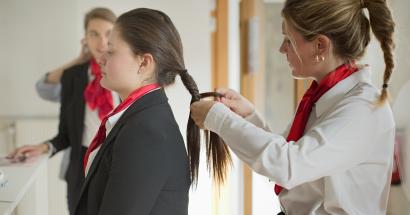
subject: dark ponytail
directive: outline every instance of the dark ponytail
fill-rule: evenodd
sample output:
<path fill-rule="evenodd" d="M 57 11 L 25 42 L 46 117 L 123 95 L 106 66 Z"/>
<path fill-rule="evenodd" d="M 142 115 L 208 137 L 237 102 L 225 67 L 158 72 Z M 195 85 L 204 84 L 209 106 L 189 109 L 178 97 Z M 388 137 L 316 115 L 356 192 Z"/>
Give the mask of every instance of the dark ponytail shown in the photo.
<path fill-rule="evenodd" d="M 205 132 L 206 154 L 208 169 L 211 170 L 215 181 L 219 184 L 225 183 L 226 179 L 226 174 L 228 169 L 231 164 L 231 158 L 229 150 L 227 146 L 218 135 L 213 132 L 207 131 L 203 131 Z M 200 151 L 200 130 L 191 117 L 189 117 L 187 128 L 187 141 L 188 155 L 190 160 L 191 176 L 194 185 L 196 184 L 198 179 L 198 174 Z M 190 93 L 192 97 L 191 104 L 198 101 L 202 98 L 214 96 L 215 97 L 220 96 L 216 93 L 208 93 L 200 94 L 197 86 L 191 75 L 186 70 L 182 70 L 180 73 L 181 80 L 186 88 Z"/>
<path fill-rule="evenodd" d="M 116 23 L 116 29 L 118 29 L 122 38 L 130 45 L 135 55 L 139 55 L 148 53 L 152 55 L 156 64 L 155 73 L 156 81 L 162 86 L 167 86 L 175 82 L 176 75 L 179 74 L 184 85 L 192 97 L 191 103 L 199 101 L 202 97 L 194 80 L 185 68 L 183 56 L 183 49 L 179 34 L 171 20 L 166 14 L 160 11 L 144 8 L 138 8 L 125 13 L 119 17 Z M 230 153 L 227 147 L 217 135 L 213 133 L 208 134 L 206 132 L 206 151 L 208 168 L 212 170 L 215 182 L 221 183 L 225 182 L 227 170 L 231 161 Z M 190 166 L 190 174 L 193 184 L 197 184 L 198 178 L 199 159 L 201 146 L 200 139 L 200 130 L 195 124 L 191 117 L 189 116 L 187 130 L 187 147 Z"/>

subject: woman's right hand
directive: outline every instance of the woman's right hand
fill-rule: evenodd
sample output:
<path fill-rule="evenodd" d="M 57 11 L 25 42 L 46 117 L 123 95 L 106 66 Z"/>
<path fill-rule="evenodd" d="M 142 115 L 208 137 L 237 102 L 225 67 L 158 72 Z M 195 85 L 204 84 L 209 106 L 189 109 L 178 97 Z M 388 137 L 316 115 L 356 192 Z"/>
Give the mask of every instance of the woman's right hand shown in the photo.
<path fill-rule="evenodd" d="M 216 90 L 219 93 L 223 95 L 224 96 L 220 99 L 220 103 L 221 102 L 228 107 L 234 112 L 239 115 L 243 117 L 246 117 L 252 114 L 255 110 L 254 105 L 248 100 L 240 94 L 232 89 L 227 89 L 221 88 Z"/>
<path fill-rule="evenodd" d="M 48 144 L 44 143 L 36 145 L 28 145 L 20 147 L 16 149 L 7 156 L 7 158 L 17 161 L 23 161 L 28 160 L 28 159 L 37 157 L 48 152 L 49 148 Z"/>

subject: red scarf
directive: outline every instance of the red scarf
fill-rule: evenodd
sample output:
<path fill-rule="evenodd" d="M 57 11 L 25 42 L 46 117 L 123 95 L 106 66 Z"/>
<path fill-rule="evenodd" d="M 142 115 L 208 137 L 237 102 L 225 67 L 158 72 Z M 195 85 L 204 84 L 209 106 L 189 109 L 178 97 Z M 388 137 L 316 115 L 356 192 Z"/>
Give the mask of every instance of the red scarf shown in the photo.
<path fill-rule="evenodd" d="M 97 148 L 102 144 L 106 137 L 106 128 L 105 126 L 108 119 L 110 117 L 114 115 L 128 107 L 136 101 L 145 95 L 154 90 L 159 88 L 160 86 L 157 84 L 150 84 L 139 88 L 134 91 L 117 107 L 116 107 L 114 111 L 108 115 L 104 117 L 101 123 L 97 133 L 93 139 L 89 147 L 88 148 L 83 160 L 84 170 L 85 172 L 86 170 L 87 164 L 90 154 Z"/>
<path fill-rule="evenodd" d="M 351 66 L 348 64 L 343 64 L 333 71 L 328 74 L 323 78 L 319 84 L 314 80 L 311 85 L 304 95 L 299 105 L 295 116 L 289 133 L 287 138 L 287 142 L 294 141 L 298 141 L 304 134 L 305 128 L 309 118 L 313 106 L 320 98 L 324 94 L 334 86 L 341 81 L 350 76 L 350 75 L 358 70 L 356 66 Z M 280 185 L 276 184 L 274 189 L 276 194 L 279 195 L 283 188 Z"/>
<path fill-rule="evenodd" d="M 92 111 L 93 110 L 98 109 L 98 115 L 101 120 L 109 113 L 113 110 L 114 107 L 112 95 L 110 91 L 104 88 L 100 85 L 100 81 L 102 77 L 101 71 L 100 67 L 93 57 L 90 62 L 91 71 L 95 79 L 89 82 L 84 92 L 84 97 L 86 102 Z"/>

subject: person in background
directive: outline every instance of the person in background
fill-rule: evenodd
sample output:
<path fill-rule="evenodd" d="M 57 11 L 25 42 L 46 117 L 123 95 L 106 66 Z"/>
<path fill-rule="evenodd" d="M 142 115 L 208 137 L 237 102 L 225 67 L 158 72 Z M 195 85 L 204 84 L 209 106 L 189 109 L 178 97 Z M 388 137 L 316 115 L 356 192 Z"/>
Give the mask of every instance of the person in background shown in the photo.
<path fill-rule="evenodd" d="M 61 77 L 64 71 L 73 66 L 82 64 L 90 60 L 92 57 L 91 53 L 90 53 L 86 44 L 86 40 L 82 38 L 81 43 L 81 51 L 79 56 L 63 65 L 60 66 L 52 71 L 48 72 L 44 75 L 36 82 L 35 87 L 37 94 L 43 99 L 47 101 L 54 102 L 60 102 L 61 96 Z M 71 147 L 69 147 L 62 151 L 63 155 L 60 166 L 59 177 L 63 180 L 65 180 L 65 175 L 69 164 Z"/>
<path fill-rule="evenodd" d="M 24 157 L 28 159 L 47 153 L 54 154 L 70 147 L 71 149 L 69 165 L 65 175 L 67 183 L 67 196 L 69 211 L 73 215 L 73 205 L 78 199 L 84 179 L 83 162 L 84 155 L 92 138 L 97 130 L 102 118 L 112 111 L 115 105 L 119 103 L 119 99 L 117 95 L 101 87 L 99 83 L 102 77 L 101 69 L 97 62 L 107 50 L 108 46 L 108 37 L 110 36 L 116 17 L 112 11 L 106 8 L 94 8 L 86 14 L 84 22 L 85 35 L 83 52 L 79 58 L 55 70 L 44 77 L 44 81 L 54 84 L 48 89 L 50 93 L 52 100 L 58 100 L 59 82 L 61 83 L 61 101 L 58 133 L 56 137 L 42 144 L 21 147 L 10 153 L 9 157 L 14 158 Z M 91 57 L 87 62 L 85 49 L 89 51 Z"/>
<path fill-rule="evenodd" d="M 289 128 L 284 135 L 271 133 L 250 102 L 233 90 L 220 89 L 219 92 L 224 95 L 220 102 L 212 101 L 198 101 L 191 105 L 192 116 L 198 126 L 217 133 L 240 159 L 256 172 L 269 178 L 276 183 L 274 190 L 279 197 L 282 210 L 281 214 L 299 215 L 314 214 L 362 214 L 385 215 L 389 193 L 392 167 L 395 125 L 391 109 L 387 100 L 387 88 L 394 67 L 393 52 L 394 45 L 393 36 L 395 25 L 389 8 L 385 0 L 286 0 L 282 10 L 284 39 L 279 51 L 286 56 L 294 77 L 314 80 L 304 95 Z M 370 76 L 371 70 L 369 66 L 355 64 L 364 55 L 371 38 L 370 29 L 379 42 L 384 55 L 385 67 L 381 92 L 371 83 Z"/>

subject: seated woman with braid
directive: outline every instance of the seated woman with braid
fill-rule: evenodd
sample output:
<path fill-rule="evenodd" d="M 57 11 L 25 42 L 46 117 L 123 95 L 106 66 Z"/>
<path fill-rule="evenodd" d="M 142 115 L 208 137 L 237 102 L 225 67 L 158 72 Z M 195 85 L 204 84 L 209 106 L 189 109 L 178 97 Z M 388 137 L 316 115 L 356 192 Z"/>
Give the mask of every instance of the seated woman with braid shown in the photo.
<path fill-rule="evenodd" d="M 105 88 L 116 92 L 120 95 L 122 103 L 103 119 L 99 129 L 85 155 L 84 160 L 85 181 L 80 195 L 80 199 L 75 208 L 75 214 L 104 215 L 108 214 L 135 215 L 188 215 L 188 195 L 191 184 L 195 184 L 198 176 L 200 142 L 199 129 L 190 118 L 188 124 L 187 140 L 188 156 L 184 145 L 184 141 L 169 104 L 164 88 L 174 83 L 176 75 L 180 75 L 183 83 L 192 96 L 192 103 L 201 99 L 196 83 L 185 68 L 181 41 L 178 32 L 169 17 L 161 11 L 141 8 L 127 12 L 119 17 L 109 40 L 108 51 L 101 59 L 102 74 L 101 85 Z M 211 139 L 207 147 L 210 163 L 217 182 L 224 182 L 225 172 L 231 159 L 227 148 L 215 135 L 211 135 Z"/>

